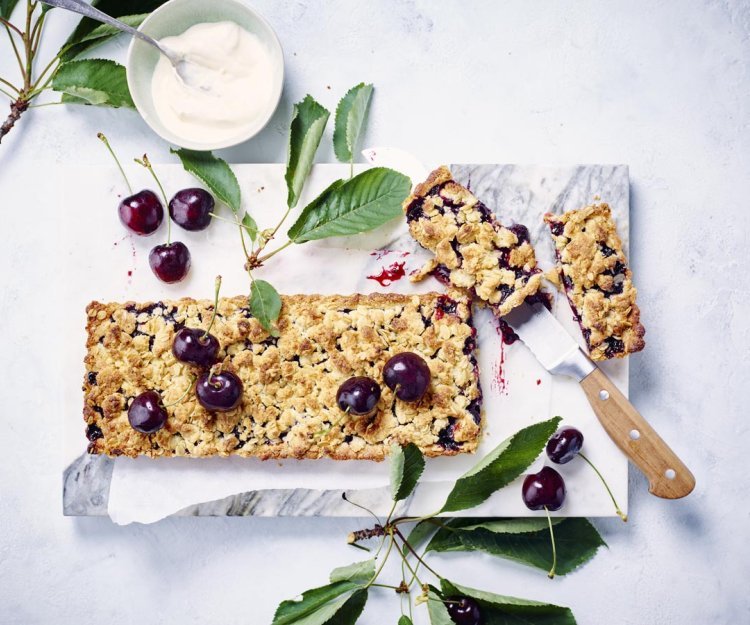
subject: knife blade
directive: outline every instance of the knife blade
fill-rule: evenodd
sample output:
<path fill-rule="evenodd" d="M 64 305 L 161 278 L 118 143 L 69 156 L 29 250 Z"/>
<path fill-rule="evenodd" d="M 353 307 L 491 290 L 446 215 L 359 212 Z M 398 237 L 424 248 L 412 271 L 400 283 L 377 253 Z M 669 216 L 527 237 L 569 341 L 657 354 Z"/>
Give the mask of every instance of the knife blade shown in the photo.
<path fill-rule="evenodd" d="M 580 348 L 574 339 L 541 303 L 522 304 L 503 317 L 543 366 L 553 375 L 566 375 L 580 383 L 597 417 L 609 435 L 634 465 L 647 476 L 651 493 L 662 498 L 675 499 L 688 495 L 695 488 L 695 478 L 687 467 L 617 388 Z"/>

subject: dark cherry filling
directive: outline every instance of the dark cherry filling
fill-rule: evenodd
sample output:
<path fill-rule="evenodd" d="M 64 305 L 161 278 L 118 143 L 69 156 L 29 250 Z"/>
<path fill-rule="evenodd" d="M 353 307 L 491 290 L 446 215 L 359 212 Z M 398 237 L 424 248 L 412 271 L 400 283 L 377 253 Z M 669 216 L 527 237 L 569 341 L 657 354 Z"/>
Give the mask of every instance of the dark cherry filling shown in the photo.
<path fill-rule="evenodd" d="M 607 246 L 608 245 L 601 244 L 600 246 L 600 250 L 602 254 L 604 257 L 608 257 L 613 255 L 616 253 L 615 250 Z"/>
<path fill-rule="evenodd" d="M 97 373 L 92 371 L 93 372 L 88 372 L 87 376 L 87 380 L 89 384 L 94 385 L 97 383 Z"/>
<path fill-rule="evenodd" d="M 493 222 L 493 214 L 491 210 L 484 204 L 480 200 L 475 206 L 482 218 L 482 222 Z"/>
<path fill-rule="evenodd" d="M 455 441 L 454 435 L 455 423 L 456 419 L 453 417 L 448 417 L 449 424 L 438 433 L 438 443 L 445 449 L 451 451 L 455 451 L 460 450 L 461 444 Z"/>
<path fill-rule="evenodd" d="M 624 351 L 624 344 L 622 340 L 615 338 L 609 338 L 607 341 L 607 346 L 605 350 L 605 357 L 610 358 Z"/>
<path fill-rule="evenodd" d="M 348 444 L 349 443 L 351 443 L 353 439 L 353 435 L 346 435 L 344 439 L 344 442 Z"/>
<path fill-rule="evenodd" d="M 554 222 L 550 224 L 550 229 L 553 235 L 557 236 L 561 236 L 563 234 L 564 230 L 564 224 L 559 222 Z"/>
<path fill-rule="evenodd" d="M 519 245 L 525 242 L 528 243 L 530 242 L 530 235 L 527 227 L 521 224 L 515 224 L 507 228 L 516 235 Z"/>
<path fill-rule="evenodd" d="M 519 337 L 507 322 L 502 319 L 498 319 L 498 328 L 502 338 L 502 342 L 507 345 L 510 345 L 514 343 L 519 340 Z"/>
<path fill-rule="evenodd" d="M 570 290 L 573 289 L 573 284 L 571 279 L 568 275 L 564 274 L 562 276 L 562 280 L 564 285 L 566 289 Z"/>
<path fill-rule="evenodd" d="M 500 290 L 501 296 L 500 303 L 504 302 L 514 291 L 514 287 L 505 284 L 500 286 Z"/>
<path fill-rule="evenodd" d="M 618 261 L 612 269 L 605 272 L 606 274 L 614 276 L 623 275 L 626 270 L 626 265 L 620 261 Z"/>
<path fill-rule="evenodd" d="M 582 333 L 587 343 L 589 343 L 591 332 L 591 330 L 587 328 L 582 328 Z"/>
<path fill-rule="evenodd" d="M 615 295 L 620 294 L 623 292 L 624 286 L 624 282 L 620 281 L 615 283 L 614 284 L 612 288 L 608 293 L 610 295 Z"/>
<path fill-rule="evenodd" d="M 436 320 L 442 319 L 445 314 L 455 314 L 457 309 L 457 302 L 451 298 L 445 295 L 440 295 L 437 300 L 435 316 Z"/>
<path fill-rule="evenodd" d="M 467 407 L 467 411 L 473 416 L 474 420 L 477 425 L 481 422 L 481 398 L 478 398 L 471 401 Z"/>
<path fill-rule="evenodd" d="M 441 283 L 446 286 L 450 286 L 450 270 L 444 264 L 440 264 L 432 271 L 432 275 Z"/>
<path fill-rule="evenodd" d="M 473 352 L 476 348 L 476 342 L 475 335 L 476 331 L 474 328 L 473 331 L 472 336 L 466 338 L 463 349 L 463 354 L 467 355 Z"/>
<path fill-rule="evenodd" d="M 91 442 L 92 442 L 98 439 L 103 438 L 103 433 L 101 429 L 97 425 L 93 424 L 88 424 L 86 431 L 86 438 Z"/>
<path fill-rule="evenodd" d="M 424 198 L 415 198 L 408 207 L 406 211 L 406 217 L 409 222 L 413 221 L 418 219 L 424 215 L 423 208 Z"/>

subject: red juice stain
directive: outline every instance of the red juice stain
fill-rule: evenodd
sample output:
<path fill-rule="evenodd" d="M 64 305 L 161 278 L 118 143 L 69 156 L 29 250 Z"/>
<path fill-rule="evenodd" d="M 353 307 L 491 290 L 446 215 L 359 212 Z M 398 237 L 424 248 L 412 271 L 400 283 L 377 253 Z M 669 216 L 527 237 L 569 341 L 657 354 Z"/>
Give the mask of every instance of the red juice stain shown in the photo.
<path fill-rule="evenodd" d="M 406 262 L 395 262 L 387 268 L 383 267 L 380 274 L 367 276 L 367 279 L 376 280 L 381 286 L 386 287 L 392 283 L 404 277 L 406 274 L 404 267 Z"/>
<path fill-rule="evenodd" d="M 493 375 L 492 386 L 501 394 L 507 394 L 507 380 L 504 373 L 505 359 L 505 341 L 501 339 L 500 352 L 499 358 L 493 363 Z"/>
<path fill-rule="evenodd" d="M 129 276 L 127 277 L 132 277 L 133 273 L 133 270 L 128 270 L 127 275 Z"/>
<path fill-rule="evenodd" d="M 536 382 L 537 385 L 541 385 L 541 379 L 537 379 Z"/>

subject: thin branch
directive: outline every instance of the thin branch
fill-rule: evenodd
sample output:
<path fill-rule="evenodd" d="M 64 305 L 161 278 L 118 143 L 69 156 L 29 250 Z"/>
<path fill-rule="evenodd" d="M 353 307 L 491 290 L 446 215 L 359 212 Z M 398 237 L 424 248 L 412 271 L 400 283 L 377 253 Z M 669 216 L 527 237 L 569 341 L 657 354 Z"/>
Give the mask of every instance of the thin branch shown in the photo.
<path fill-rule="evenodd" d="M 18 64 L 20 70 L 23 75 L 24 72 L 24 64 L 14 38 L 10 29 L 7 24 L 4 24 L 7 33 Z"/>
<path fill-rule="evenodd" d="M 1 77 L 0 78 L 0 83 L 4 84 L 11 89 L 16 92 L 17 95 L 20 95 L 20 90 L 11 83 L 8 81 Z"/>
<path fill-rule="evenodd" d="M 23 32 L 21 30 L 8 20 L 2 17 L 0 17 L 0 23 L 1 23 L 7 27 L 5 28 L 9 28 L 16 32 L 19 36 L 23 36 Z"/>
<path fill-rule="evenodd" d="M 443 579 L 435 570 L 430 567 L 416 551 L 407 540 L 401 531 L 396 527 L 394 530 L 397 536 L 402 540 L 404 544 L 407 548 L 424 567 L 439 579 Z"/>
<path fill-rule="evenodd" d="M 32 73 L 34 56 L 32 50 L 32 39 L 31 35 L 32 29 L 32 16 L 37 3 L 34 2 L 27 2 L 27 12 L 25 32 L 23 36 L 25 56 L 26 56 L 26 67 L 24 75 L 24 91 L 28 93 L 31 89 L 32 85 Z"/>
<path fill-rule="evenodd" d="M 275 250 L 269 253 L 258 258 L 257 261 L 260 263 L 264 262 L 291 245 L 294 241 L 290 240 Z"/>

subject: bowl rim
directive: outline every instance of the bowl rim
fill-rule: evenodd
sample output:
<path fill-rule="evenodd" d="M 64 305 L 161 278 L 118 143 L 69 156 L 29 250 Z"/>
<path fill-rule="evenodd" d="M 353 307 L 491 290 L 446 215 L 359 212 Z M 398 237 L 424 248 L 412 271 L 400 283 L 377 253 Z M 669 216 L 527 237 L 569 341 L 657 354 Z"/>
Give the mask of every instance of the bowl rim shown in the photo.
<path fill-rule="evenodd" d="M 183 139 L 175 140 L 176 135 L 168 137 L 163 134 L 160 129 L 155 127 L 141 109 L 141 98 L 136 95 L 138 91 L 133 88 L 135 81 L 133 66 L 133 58 L 136 38 L 132 37 L 127 50 L 125 67 L 127 84 L 135 107 L 141 118 L 153 132 L 166 142 L 171 143 L 183 148 L 200 151 L 209 151 L 232 147 L 248 141 L 257 135 L 267 126 L 277 109 L 283 93 L 285 74 L 285 65 L 283 48 L 276 32 L 266 18 L 254 9 L 239 0 L 211 0 L 216 5 L 222 3 L 235 5 L 248 13 L 264 27 L 270 33 L 272 44 L 278 50 L 280 61 L 278 68 L 280 75 L 277 89 L 272 98 L 267 111 L 260 124 L 252 132 L 243 134 L 220 142 L 210 143 L 199 143 Z M 152 11 L 138 27 L 139 31 L 143 30 L 155 16 L 186 0 L 169 0 Z"/>

